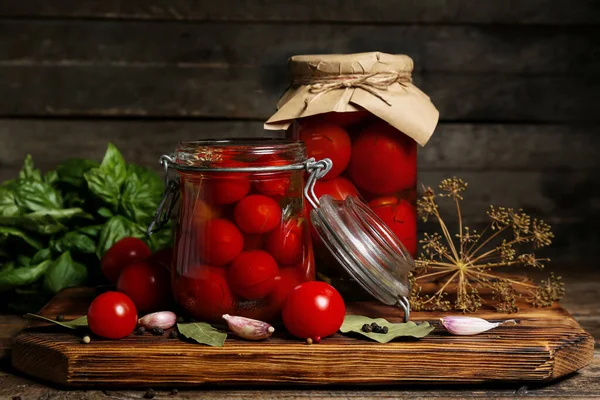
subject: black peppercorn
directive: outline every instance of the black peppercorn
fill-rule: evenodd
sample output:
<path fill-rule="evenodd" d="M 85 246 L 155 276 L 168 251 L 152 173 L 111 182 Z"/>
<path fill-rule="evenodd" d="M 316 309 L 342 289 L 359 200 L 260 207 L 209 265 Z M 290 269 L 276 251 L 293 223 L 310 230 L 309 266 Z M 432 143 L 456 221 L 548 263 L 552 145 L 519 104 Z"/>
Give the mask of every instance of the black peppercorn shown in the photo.
<path fill-rule="evenodd" d="M 380 326 L 375 322 L 372 322 L 371 325 L 372 329 L 374 330 L 378 327 Z"/>
<path fill-rule="evenodd" d="M 144 395 L 144 398 L 147 399 L 153 399 L 155 396 L 155 391 L 152 389 L 148 389 Z"/>
<path fill-rule="evenodd" d="M 175 388 L 174 388 L 170 391 L 170 395 L 174 395 L 178 394 L 178 390 Z"/>
<path fill-rule="evenodd" d="M 164 334 L 164 330 L 162 328 L 158 327 L 153 327 L 152 330 L 152 334 L 155 335 L 159 336 Z"/>
<path fill-rule="evenodd" d="M 145 334 L 146 330 L 144 327 L 140 326 L 136 331 L 136 335 L 140 335 L 140 336 Z"/>
<path fill-rule="evenodd" d="M 387 334 L 389 331 L 388 327 L 386 326 L 385 325 L 382 329 L 382 333 L 385 334 Z"/>
<path fill-rule="evenodd" d="M 58 316 L 57 314 L 56 321 L 62 322 L 66 319 L 65 318 L 63 314 L 59 314 Z"/>
<path fill-rule="evenodd" d="M 178 338 L 178 335 L 177 331 L 173 330 L 169 333 L 169 338 L 174 339 Z"/>
<path fill-rule="evenodd" d="M 372 332 L 373 330 L 372 326 L 368 324 L 364 324 L 362 327 L 362 331 L 365 332 Z"/>

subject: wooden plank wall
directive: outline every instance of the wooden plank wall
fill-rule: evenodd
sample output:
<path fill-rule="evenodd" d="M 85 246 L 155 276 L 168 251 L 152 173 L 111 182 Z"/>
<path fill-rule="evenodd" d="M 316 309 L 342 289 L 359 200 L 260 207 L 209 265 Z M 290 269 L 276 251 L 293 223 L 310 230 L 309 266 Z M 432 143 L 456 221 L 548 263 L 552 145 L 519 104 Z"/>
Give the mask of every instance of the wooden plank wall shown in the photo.
<path fill-rule="evenodd" d="M 407 53 L 416 61 L 415 82 L 429 94 L 441 113 L 441 122 L 432 141 L 420 153 L 420 181 L 431 185 L 443 177 L 457 175 L 470 182 L 465 217 L 473 225 L 483 220 L 485 207 L 491 203 L 522 208 L 554 224 L 557 236 L 552 254 L 556 258 L 592 266 L 599 255 L 597 224 L 600 220 L 600 101 L 600 42 L 596 37 L 600 27 L 600 2 L 593 0 L 310 0 L 299 1 L 247 0 L 196 1 L 192 0 L 21 0 L 0 0 L 0 180 L 16 175 L 24 156 L 31 152 L 41 168 L 50 168 L 67 156 L 100 158 L 108 140 L 116 143 L 130 161 L 156 166 L 157 156 L 172 149 L 177 140 L 210 137 L 263 135 L 262 121 L 270 115 L 287 82 L 286 60 L 291 55 L 305 53 L 346 53 L 377 50 L 392 53 Z"/>

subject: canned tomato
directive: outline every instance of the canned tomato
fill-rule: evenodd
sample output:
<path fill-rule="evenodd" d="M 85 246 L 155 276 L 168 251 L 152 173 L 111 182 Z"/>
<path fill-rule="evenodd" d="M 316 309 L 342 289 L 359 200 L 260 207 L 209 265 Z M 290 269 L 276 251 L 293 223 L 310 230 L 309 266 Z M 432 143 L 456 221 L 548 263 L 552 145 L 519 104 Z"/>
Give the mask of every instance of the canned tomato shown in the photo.
<path fill-rule="evenodd" d="M 168 184 L 172 197 L 178 197 L 179 208 L 176 216 L 174 258 L 172 264 L 172 289 L 176 301 L 195 319 L 212 322 L 220 320 L 223 314 L 238 315 L 268 321 L 277 319 L 287 294 L 298 284 L 314 279 L 315 272 L 307 212 L 303 196 L 304 177 L 307 162 L 304 144 L 300 142 L 266 139 L 251 141 L 238 140 L 181 142 L 173 156 L 163 156 L 162 160 L 167 167 L 175 170 L 175 178 Z"/>

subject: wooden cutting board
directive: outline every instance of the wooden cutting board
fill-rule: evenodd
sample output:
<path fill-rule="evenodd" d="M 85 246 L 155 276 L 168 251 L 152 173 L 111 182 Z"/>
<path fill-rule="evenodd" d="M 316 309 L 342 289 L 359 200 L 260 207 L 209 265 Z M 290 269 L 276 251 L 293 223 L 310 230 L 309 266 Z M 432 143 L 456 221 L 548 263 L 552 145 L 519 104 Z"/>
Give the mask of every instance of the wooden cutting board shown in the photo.
<path fill-rule="evenodd" d="M 593 358 L 594 340 L 558 303 L 550 308 L 538 309 L 522 304 L 519 314 L 505 315 L 489 310 L 481 310 L 474 315 L 491 320 L 514 318 L 520 323 L 516 326 L 500 327 L 480 335 L 467 337 L 451 336 L 440 327 L 427 337 L 419 340 L 405 340 L 382 344 L 336 334 L 318 344 L 307 345 L 286 335 L 282 329 L 266 342 L 249 342 L 228 338 L 223 348 L 216 348 L 169 338 L 149 335 L 131 337 L 116 341 L 93 338 L 90 344 L 80 344 L 81 333 L 35 323 L 15 337 L 12 352 L 12 364 L 16 369 L 47 381 L 69 387 L 127 387 L 194 386 L 202 384 L 230 385 L 325 384 L 372 384 L 381 385 L 415 383 L 439 384 L 444 383 L 521 382 L 545 382 L 567 375 L 589 364 Z M 71 289 L 61 293 L 46 306 L 41 313 L 52 318 L 61 313 L 68 319 L 83 315 L 95 293 L 94 289 Z M 348 303 L 350 313 L 386 318 L 391 321 L 401 322 L 401 311 L 371 302 Z M 435 323 L 438 318 L 449 313 L 429 312 L 414 312 L 411 320 Z"/>

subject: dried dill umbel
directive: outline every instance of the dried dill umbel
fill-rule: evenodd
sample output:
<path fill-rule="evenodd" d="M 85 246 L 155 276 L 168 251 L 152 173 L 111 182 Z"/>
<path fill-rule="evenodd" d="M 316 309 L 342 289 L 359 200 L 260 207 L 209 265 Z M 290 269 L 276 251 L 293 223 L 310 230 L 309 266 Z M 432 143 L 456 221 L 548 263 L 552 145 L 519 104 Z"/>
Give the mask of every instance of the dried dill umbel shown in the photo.
<path fill-rule="evenodd" d="M 481 232 L 471 229 L 463 223 L 460 203 L 468 184 L 461 179 L 455 177 L 442 180 L 438 188 L 439 193 L 430 187 L 424 188 L 424 194 L 417 202 L 418 215 L 424 221 L 433 220 L 439 223 L 441 233 L 425 233 L 421 242 L 423 251 L 416 261 L 416 268 L 411 278 L 410 304 L 414 310 L 436 310 L 445 311 L 453 309 L 465 312 L 475 312 L 485 303 L 479 293 L 484 289 L 492 292 L 493 305 L 498 312 L 510 313 L 518 311 L 517 300 L 522 297 L 535 307 L 546 307 L 562 297 L 564 290 L 562 282 L 553 275 L 537 284 L 527 280 L 508 277 L 498 273 L 498 269 L 511 266 L 542 269 L 549 258 L 538 258 L 534 251 L 550 245 L 554 236 L 549 225 L 541 220 L 532 218 L 521 209 L 490 206 L 487 212 L 488 226 Z M 439 200 L 454 203 L 458 221 L 458 232 L 452 234 L 441 216 Z M 442 282 L 440 287 L 434 294 L 423 294 L 421 283 L 432 280 Z"/>

